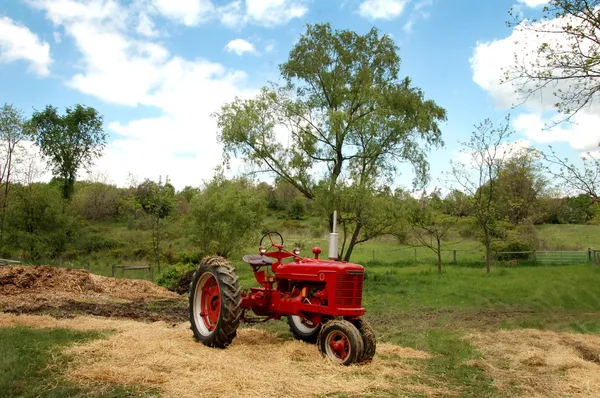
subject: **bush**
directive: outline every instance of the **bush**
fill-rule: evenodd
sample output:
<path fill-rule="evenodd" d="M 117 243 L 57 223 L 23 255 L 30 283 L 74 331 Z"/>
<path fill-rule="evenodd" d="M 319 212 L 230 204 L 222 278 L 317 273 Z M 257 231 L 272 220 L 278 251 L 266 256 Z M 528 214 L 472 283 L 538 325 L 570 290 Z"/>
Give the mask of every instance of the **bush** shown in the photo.
<path fill-rule="evenodd" d="M 471 217 L 463 217 L 465 218 L 460 218 L 456 226 L 458 230 L 459 236 L 464 239 L 472 239 L 477 237 L 478 231 L 477 227 L 475 223 L 475 219 Z"/>
<path fill-rule="evenodd" d="M 306 212 L 306 207 L 304 198 L 300 197 L 296 197 L 289 205 L 287 208 L 287 215 L 289 219 L 298 220 L 302 219 Z"/>
<path fill-rule="evenodd" d="M 176 258 L 177 262 L 181 263 L 192 264 L 199 264 L 201 261 L 206 255 L 206 254 L 200 251 L 192 251 L 190 252 L 186 251 L 181 253 L 176 256 Z"/>
<path fill-rule="evenodd" d="M 157 279 L 157 284 L 177 293 L 182 294 L 188 291 L 191 275 L 186 283 L 186 277 L 192 274 L 195 269 L 195 265 L 190 263 L 178 263 L 163 269 Z"/>
<path fill-rule="evenodd" d="M 99 252 L 106 251 L 119 248 L 124 246 L 124 243 L 117 240 L 111 237 L 97 234 L 92 234 L 88 236 L 87 235 L 87 239 L 82 239 L 80 247 L 80 250 L 86 254 L 90 254 L 94 252 Z"/>
<path fill-rule="evenodd" d="M 497 252 L 531 252 L 537 249 L 539 242 L 537 232 L 532 224 L 522 224 L 511 229 L 507 229 L 504 234 L 503 240 L 492 245 L 492 249 Z M 496 259 L 500 261 L 519 259 L 517 260 L 529 259 L 532 257 L 532 253 L 517 253 L 515 254 L 497 255 Z"/>

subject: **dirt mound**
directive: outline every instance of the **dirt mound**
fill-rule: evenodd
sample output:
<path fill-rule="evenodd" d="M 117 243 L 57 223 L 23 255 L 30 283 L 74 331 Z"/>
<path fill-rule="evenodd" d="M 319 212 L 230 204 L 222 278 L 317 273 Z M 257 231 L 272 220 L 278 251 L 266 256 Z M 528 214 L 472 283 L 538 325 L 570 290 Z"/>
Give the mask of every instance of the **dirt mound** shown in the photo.
<path fill-rule="evenodd" d="M 472 365 L 480 367 L 493 377 L 495 386 L 509 396 L 522 395 L 530 397 L 565 396 L 579 396 L 584 397 L 597 396 L 600 389 L 600 336 L 566 333 L 562 333 L 525 329 L 526 330 L 500 331 L 472 334 L 469 338 L 484 355 L 484 361 L 474 361 Z"/>
<path fill-rule="evenodd" d="M 294 340 L 285 341 L 265 331 L 253 329 L 241 329 L 232 345 L 226 349 L 208 348 L 194 341 L 188 322 L 172 326 L 160 322 L 151 324 L 125 320 L 85 317 L 58 320 L 47 316 L 18 316 L 0 313 L 0 328 L 21 325 L 33 327 L 72 328 L 83 330 L 115 330 L 107 338 L 73 346 L 66 352 L 74 356 L 65 375 L 76 383 L 93 385 L 109 383 L 156 388 L 163 397 L 253 397 L 347 396 L 351 397 L 374 396 L 447 396 L 450 392 L 440 388 L 432 387 L 421 372 L 426 353 L 388 344 L 378 344 L 378 354 L 370 365 L 345 367 L 334 364 L 320 356 L 315 346 Z"/>
<path fill-rule="evenodd" d="M 181 298 L 178 294 L 169 291 L 150 282 L 141 280 L 119 279 L 95 275 L 83 270 L 59 268 L 47 266 L 11 266 L 0 268 L 0 309 L 34 309 L 46 306 L 57 307 L 75 301 L 111 302 L 118 301 L 144 301 L 160 299 L 170 299 Z"/>

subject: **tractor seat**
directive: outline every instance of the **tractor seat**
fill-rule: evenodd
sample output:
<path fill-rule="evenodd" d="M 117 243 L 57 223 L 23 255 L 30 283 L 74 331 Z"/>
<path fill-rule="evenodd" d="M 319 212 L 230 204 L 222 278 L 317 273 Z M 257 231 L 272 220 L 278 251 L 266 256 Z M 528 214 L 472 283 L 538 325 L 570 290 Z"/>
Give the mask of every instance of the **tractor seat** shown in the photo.
<path fill-rule="evenodd" d="M 270 265 L 273 263 L 273 259 L 269 257 L 258 254 L 249 254 L 244 256 L 243 257 L 243 261 L 251 265 L 256 266 L 266 265 Z"/>

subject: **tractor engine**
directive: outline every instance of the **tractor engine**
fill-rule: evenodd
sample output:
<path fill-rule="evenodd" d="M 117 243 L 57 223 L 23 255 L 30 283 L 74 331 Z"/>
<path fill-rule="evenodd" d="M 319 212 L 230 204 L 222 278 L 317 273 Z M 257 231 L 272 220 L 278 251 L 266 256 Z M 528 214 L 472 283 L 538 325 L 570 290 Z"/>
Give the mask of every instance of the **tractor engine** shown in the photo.
<path fill-rule="evenodd" d="M 351 314 L 358 316 L 363 315 L 362 302 L 362 295 L 364 272 L 364 268 L 358 264 L 345 263 L 323 260 L 305 259 L 300 263 L 293 262 L 279 265 L 275 271 L 275 277 L 280 291 L 287 292 L 290 296 L 288 300 L 316 306 L 323 306 L 330 307 L 331 315 L 338 316 L 347 316 Z"/>

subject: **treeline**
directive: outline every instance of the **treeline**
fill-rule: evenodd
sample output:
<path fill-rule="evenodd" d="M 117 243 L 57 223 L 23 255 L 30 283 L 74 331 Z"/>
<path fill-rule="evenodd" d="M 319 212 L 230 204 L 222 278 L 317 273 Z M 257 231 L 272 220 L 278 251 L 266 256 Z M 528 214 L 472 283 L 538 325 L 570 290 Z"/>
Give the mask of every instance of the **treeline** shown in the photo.
<path fill-rule="evenodd" d="M 103 182 L 80 181 L 75 183 L 72 198 L 66 200 L 62 195 L 62 182 L 56 179 L 48 183 L 12 184 L 10 198 L 0 192 L 0 200 L 8 205 L 2 210 L 3 223 L 0 238 L 2 258 L 20 258 L 30 261 L 55 258 L 81 260 L 95 256 L 120 259 L 152 261 L 156 264 L 196 261 L 204 254 L 211 253 L 227 256 L 251 243 L 265 229 L 265 218 L 294 221 L 311 218 L 311 237 L 325 237 L 328 230 L 326 214 L 319 204 L 305 198 L 284 180 L 272 184 L 253 182 L 243 178 L 227 179 L 219 174 L 202 187 L 186 187 L 178 192 L 168 181 L 146 181 L 126 187 L 119 187 Z M 553 197 L 536 175 L 519 170 L 516 161 L 507 165 L 499 180 L 496 212 L 493 226 L 494 250 L 533 250 L 538 243 L 533 225 L 545 223 L 600 223 L 600 208 L 588 195 L 561 198 Z M 474 215 L 473 198 L 458 190 L 453 190 L 444 195 L 438 190 L 416 197 L 403 190 L 392 191 L 384 190 L 376 194 L 378 201 L 375 210 L 390 220 L 378 235 L 388 234 L 396 236 L 401 243 L 420 241 L 428 246 L 437 237 L 444 241 L 448 232 L 459 233 L 463 238 L 481 239 Z M 376 237 L 365 235 L 360 238 Z"/>

